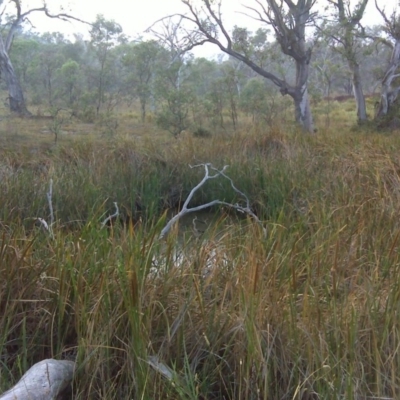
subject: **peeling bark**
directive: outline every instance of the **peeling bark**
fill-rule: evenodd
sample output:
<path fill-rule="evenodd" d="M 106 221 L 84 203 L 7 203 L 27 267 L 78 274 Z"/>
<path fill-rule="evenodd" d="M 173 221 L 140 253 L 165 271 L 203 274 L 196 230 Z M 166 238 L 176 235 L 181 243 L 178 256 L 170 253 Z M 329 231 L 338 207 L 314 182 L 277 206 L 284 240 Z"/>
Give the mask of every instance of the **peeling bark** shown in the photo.
<path fill-rule="evenodd" d="M 47 359 L 34 365 L 26 372 L 15 386 L 0 396 L 0 400 L 52 400 L 57 398 L 71 383 L 74 375 L 75 365 L 74 361 Z"/>

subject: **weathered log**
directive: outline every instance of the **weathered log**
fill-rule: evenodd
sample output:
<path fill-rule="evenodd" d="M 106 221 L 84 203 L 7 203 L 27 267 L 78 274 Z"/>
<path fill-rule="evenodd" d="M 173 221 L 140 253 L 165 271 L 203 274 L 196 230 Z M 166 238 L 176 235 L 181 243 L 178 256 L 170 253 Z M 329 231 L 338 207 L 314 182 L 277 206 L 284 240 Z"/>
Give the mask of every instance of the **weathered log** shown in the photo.
<path fill-rule="evenodd" d="M 33 365 L 21 378 L 16 385 L 1 395 L 0 400 L 55 400 L 60 393 L 72 382 L 75 368 L 75 362 L 66 360 L 46 359 Z"/>

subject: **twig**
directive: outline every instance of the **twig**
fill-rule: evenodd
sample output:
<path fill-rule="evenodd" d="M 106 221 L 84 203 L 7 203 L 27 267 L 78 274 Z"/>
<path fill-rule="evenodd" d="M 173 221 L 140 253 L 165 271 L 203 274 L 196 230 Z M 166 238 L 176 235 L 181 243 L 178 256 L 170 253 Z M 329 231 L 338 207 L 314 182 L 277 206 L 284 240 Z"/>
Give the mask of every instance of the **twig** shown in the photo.
<path fill-rule="evenodd" d="M 234 209 L 240 212 L 250 215 L 255 221 L 261 225 L 264 233 L 266 236 L 267 231 L 260 220 L 250 208 L 250 202 L 247 196 L 235 186 L 232 179 L 225 174 L 225 170 L 229 167 L 226 165 L 220 170 L 212 166 L 211 163 L 194 165 L 189 168 L 195 168 L 203 166 L 205 170 L 205 175 L 198 185 L 197 185 L 192 189 L 182 207 L 181 211 L 172 218 L 170 220 L 161 231 L 159 238 L 161 239 L 168 234 L 172 226 L 181 218 L 186 214 L 202 210 L 215 205 L 223 205 Z M 201 187 L 209 180 L 218 178 L 220 175 L 230 181 L 231 186 L 234 191 L 244 197 L 246 201 L 246 205 L 244 208 L 238 204 L 233 204 L 223 201 L 218 200 L 218 199 L 196 207 L 188 208 L 188 206 L 196 191 Z M 216 172 L 214 175 L 210 175 L 210 169 Z"/>

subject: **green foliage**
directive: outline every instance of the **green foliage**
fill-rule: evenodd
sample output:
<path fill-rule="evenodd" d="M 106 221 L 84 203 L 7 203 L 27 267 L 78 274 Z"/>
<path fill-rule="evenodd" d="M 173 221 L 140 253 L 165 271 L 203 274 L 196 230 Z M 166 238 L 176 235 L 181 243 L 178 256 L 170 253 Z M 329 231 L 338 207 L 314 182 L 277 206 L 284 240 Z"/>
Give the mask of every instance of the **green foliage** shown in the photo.
<path fill-rule="evenodd" d="M 12 51 L 10 55 L 11 59 L 17 75 L 23 85 L 26 85 L 30 80 L 28 74 L 28 70 L 33 60 L 37 55 L 40 45 L 38 41 L 33 38 L 19 38 L 14 41 L 12 48 Z"/>
<path fill-rule="evenodd" d="M 96 112 L 95 108 L 96 100 L 96 93 L 92 92 L 84 92 L 81 96 L 78 103 L 74 106 L 74 115 L 84 122 L 91 123 L 95 121 L 96 117 Z"/>
<path fill-rule="evenodd" d="M 188 83 L 188 76 L 190 76 L 190 69 L 188 64 L 182 59 L 176 58 L 168 59 L 174 55 L 170 54 L 165 61 L 169 63 L 168 67 L 158 71 L 156 83 L 156 94 L 161 106 L 156 115 L 156 121 L 158 126 L 170 132 L 175 136 L 179 135 L 182 131 L 188 128 L 189 124 L 189 110 L 194 98 L 192 89 Z"/>
<path fill-rule="evenodd" d="M 61 77 L 63 81 L 63 85 L 67 94 L 68 101 L 68 105 L 72 106 L 77 99 L 79 95 L 80 89 L 79 85 L 80 81 L 80 69 L 79 65 L 76 61 L 69 59 L 61 66 L 60 73 Z"/>
<path fill-rule="evenodd" d="M 97 96 L 96 97 L 96 113 L 99 114 L 100 110 L 107 101 L 107 93 L 111 96 L 116 92 L 114 85 L 114 79 L 117 73 L 118 73 L 115 68 L 115 62 L 116 60 L 113 53 L 117 45 L 123 43 L 125 40 L 121 26 L 113 20 L 108 20 L 102 15 L 97 15 L 96 20 L 93 24 L 90 33 L 92 50 L 93 50 L 96 56 L 97 65 L 92 67 L 92 72 L 95 76 Z"/>
<path fill-rule="evenodd" d="M 268 92 L 268 90 L 263 79 L 257 78 L 253 78 L 247 82 L 245 86 L 242 91 L 240 99 L 240 106 L 243 111 L 252 116 L 254 121 L 259 121 L 267 116 L 270 111 L 269 102 L 271 96 Z"/>
<path fill-rule="evenodd" d="M 161 56 L 166 51 L 155 41 L 149 41 L 133 44 L 125 45 L 122 60 L 123 66 L 127 70 L 124 83 L 126 88 L 125 92 L 127 95 L 139 98 L 141 105 L 141 116 L 142 122 L 145 122 L 148 103 L 154 94 L 153 90 L 155 75 L 157 71 L 161 66 L 159 65 Z"/>

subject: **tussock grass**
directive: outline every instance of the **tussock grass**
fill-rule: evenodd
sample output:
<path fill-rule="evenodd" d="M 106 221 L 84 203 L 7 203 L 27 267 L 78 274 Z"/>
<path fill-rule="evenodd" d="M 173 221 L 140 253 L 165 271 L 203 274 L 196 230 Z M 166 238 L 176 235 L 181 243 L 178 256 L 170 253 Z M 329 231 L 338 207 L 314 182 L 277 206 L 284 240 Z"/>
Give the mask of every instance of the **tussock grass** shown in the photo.
<path fill-rule="evenodd" d="M 398 398 L 400 390 L 398 371 L 400 366 L 399 283 L 400 139 L 394 135 L 362 134 L 328 129 L 313 137 L 276 129 L 265 132 L 260 129 L 204 139 L 184 135 L 179 138 L 122 135 L 114 138 L 79 137 L 53 147 L 42 147 L 33 153 L 24 145 L 3 148 L 0 160 L 0 327 L 0 392 L 13 384 L 30 365 L 47 357 L 76 358 L 79 367 L 73 388 L 74 399 L 164 398 L 178 399 L 339 399 Z M 217 220 L 200 239 L 174 229 L 163 242 L 157 238 L 166 220 L 165 210 L 175 208 L 202 176 L 200 171 L 187 166 L 210 161 L 218 167 L 229 164 L 227 172 L 239 188 L 248 195 L 269 233 L 265 236 L 259 226 L 246 218 L 224 217 L 225 210 L 215 210 Z M 54 240 L 34 225 L 33 217 L 49 218 L 46 194 L 50 178 L 54 179 Z M 194 204 L 217 198 L 234 202 L 239 201 L 223 182 L 216 181 L 203 187 Z M 123 219 L 108 229 L 100 229 L 100 221 L 112 211 L 113 200 L 121 206 Z M 171 381 L 149 365 L 149 358 L 162 363 L 172 371 Z"/>

